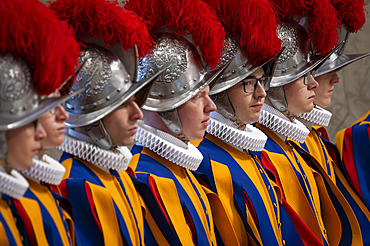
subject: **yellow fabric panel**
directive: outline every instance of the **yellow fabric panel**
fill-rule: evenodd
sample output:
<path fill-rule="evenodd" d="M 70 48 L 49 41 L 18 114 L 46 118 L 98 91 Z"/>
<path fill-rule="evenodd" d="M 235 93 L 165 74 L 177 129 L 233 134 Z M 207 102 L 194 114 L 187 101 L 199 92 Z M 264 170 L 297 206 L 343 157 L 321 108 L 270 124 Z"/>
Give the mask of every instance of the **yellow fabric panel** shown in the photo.
<path fill-rule="evenodd" d="M 142 212 L 141 203 L 139 199 L 139 194 L 136 189 L 129 175 L 124 171 L 118 171 L 119 174 L 126 190 L 126 193 L 130 200 L 134 214 L 135 214 L 137 219 L 141 237 L 141 242 L 144 242 L 144 229 L 143 216 Z"/>
<path fill-rule="evenodd" d="M 23 245 L 21 241 L 19 232 L 15 223 L 14 218 L 10 209 L 7 204 L 4 200 L 0 199 L 0 212 L 6 222 L 7 226 L 8 226 L 16 242 L 19 246 Z M 8 243 L 7 238 L 4 228 L 4 227 L 0 222 L 0 245 L 5 245 L 3 246 L 9 245 L 9 241 Z"/>
<path fill-rule="evenodd" d="M 126 193 L 129 198 L 139 225 L 137 226 L 134 216 L 131 211 L 130 206 L 122 189 L 117 178 L 113 175 L 104 171 L 98 167 L 84 160 L 80 160 L 94 172 L 99 178 L 105 187 L 99 187 L 103 190 L 96 194 L 101 194 L 108 199 L 113 199 L 121 213 L 125 222 L 131 238 L 131 241 L 136 245 L 140 245 L 140 241 L 143 242 L 144 238 L 139 238 L 138 230 L 140 230 L 142 236 L 143 232 L 143 220 L 141 208 L 137 193 L 133 184 L 127 173 L 123 172 L 119 172 L 121 179 L 126 190 Z M 104 208 L 102 208 L 100 216 L 100 220 L 102 223 L 102 218 L 104 215 Z M 94 201 L 99 199 L 100 201 L 100 197 L 94 197 Z M 101 205 L 104 206 L 104 200 L 101 200 Z M 114 207 L 113 208 L 113 212 L 111 212 L 115 214 Z M 116 219 L 114 220 L 118 223 Z"/>
<path fill-rule="evenodd" d="M 343 155 L 344 139 L 344 134 L 346 129 L 345 129 L 338 131 L 336 135 L 336 145 L 338 150 L 340 154 L 341 159 L 343 160 Z"/>
<path fill-rule="evenodd" d="M 66 171 L 63 177 L 63 180 L 69 178 L 71 169 L 72 168 L 73 158 L 69 158 L 65 160 L 61 163 L 66 169 Z"/>
<path fill-rule="evenodd" d="M 233 191 L 231 175 L 227 167 L 223 164 L 212 161 L 211 160 L 214 174 L 215 183 L 218 192 L 218 196 L 210 190 L 205 187 L 203 187 L 209 199 L 212 209 L 213 217 L 215 221 L 217 227 L 225 244 L 228 245 L 248 245 L 248 236 L 242 221 L 237 211 L 236 212 L 233 196 Z"/>
<path fill-rule="evenodd" d="M 4 227 L 2 223 L 0 223 L 0 245 L 7 246 L 9 246 L 9 242 L 8 242 L 6 233 Z"/>
<path fill-rule="evenodd" d="M 108 193 L 106 188 L 87 182 L 90 187 L 94 202 L 98 218 L 100 222 L 104 239 L 104 245 L 123 245 L 118 223 L 116 217 L 111 195 Z"/>
<path fill-rule="evenodd" d="M 163 246 L 170 246 L 169 244 L 158 227 L 154 220 L 148 210 L 146 214 L 145 212 L 145 217 L 152 233 L 155 239 L 158 244 L 158 245 Z"/>
<path fill-rule="evenodd" d="M 140 153 L 138 153 L 134 155 L 133 156 L 129 164 L 129 168 L 131 168 L 135 173 L 137 165 L 140 157 Z"/>
<path fill-rule="evenodd" d="M 59 212 L 53 196 L 47 187 L 35 182 L 30 179 L 26 179 L 29 183 L 29 188 L 40 201 L 44 206 L 52 218 L 56 226 L 61 237 L 62 241 L 64 245 L 69 245 L 69 242 L 67 233 L 63 224 L 63 222 Z M 34 231 L 38 230 L 40 228 L 36 227 L 33 227 Z M 37 203 L 37 209 L 39 209 L 39 205 Z M 29 213 L 27 212 L 27 213 L 29 217 Z"/>
<path fill-rule="evenodd" d="M 23 197 L 20 201 L 27 214 L 28 215 L 32 225 L 32 227 L 34 230 L 35 237 L 38 245 L 48 245 L 44 228 L 41 212 L 36 201 Z"/>
<path fill-rule="evenodd" d="M 333 160 L 329 154 L 324 144 L 315 131 L 311 130 L 310 133 L 306 139 L 305 142 L 310 154 L 314 157 L 326 172 L 327 173 L 328 173 L 327 166 L 327 164 L 329 164 L 330 170 L 331 175 L 330 176 L 334 183 L 335 183 L 335 176 L 333 166 Z M 325 156 L 323 151 L 325 151 L 326 156 L 328 157 L 328 161 L 326 163 L 325 158 Z M 324 146 L 324 149 L 321 147 Z M 298 144 L 300 143 L 295 142 Z"/>
<path fill-rule="evenodd" d="M 147 148 L 143 148 L 142 153 L 148 155 L 169 169 L 183 188 L 187 193 L 199 215 L 208 238 L 209 242 L 216 244 L 216 240 L 214 230 L 214 226 L 213 219 L 209 202 L 207 197 L 205 193 L 196 179 L 191 172 L 186 170 L 186 169 L 175 164 L 158 155 L 152 151 Z M 170 188 L 157 182 L 157 176 L 153 175 L 151 176 L 156 177 L 157 186 L 165 207 L 172 223 L 175 227 L 175 225 L 171 218 L 179 217 L 177 212 L 183 210 L 178 210 L 170 211 L 174 205 L 166 201 L 167 204 L 165 204 L 165 200 L 178 200 L 178 204 L 180 202 L 177 194 L 176 196 L 172 195 L 178 193 L 168 193 L 168 189 Z M 200 195 L 206 207 L 206 212 L 203 208 L 200 200 L 192 185 L 193 182 Z M 206 213 L 208 213 L 210 224 L 209 226 L 207 221 Z M 179 237 L 182 232 L 175 229 Z M 176 187 L 172 187 L 172 192 L 176 191 Z M 167 178 L 163 178 L 159 180 L 168 180 Z M 185 245 L 190 245 L 188 244 L 182 244 Z M 191 180 L 187 177 L 189 176 Z"/>
<path fill-rule="evenodd" d="M 339 245 L 342 230 L 339 217 L 335 210 L 335 209 L 328 194 L 323 180 L 320 174 L 313 170 L 312 170 L 319 190 L 321 202 L 322 202 L 322 216 L 324 225 L 327 230 L 326 232 L 329 244 L 330 245 Z"/>
<path fill-rule="evenodd" d="M 200 139 L 192 141 L 189 142 L 194 145 L 196 147 L 200 146 L 199 145 L 203 140 L 203 138 Z"/>

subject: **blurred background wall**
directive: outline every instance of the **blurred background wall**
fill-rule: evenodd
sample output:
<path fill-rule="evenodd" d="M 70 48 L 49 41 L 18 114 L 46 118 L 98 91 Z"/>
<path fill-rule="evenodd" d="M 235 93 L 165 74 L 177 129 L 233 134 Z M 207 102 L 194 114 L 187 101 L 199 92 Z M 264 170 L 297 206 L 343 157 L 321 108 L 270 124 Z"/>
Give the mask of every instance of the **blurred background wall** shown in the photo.
<path fill-rule="evenodd" d="M 327 128 L 332 142 L 335 142 L 335 136 L 336 132 L 349 126 L 368 111 L 370 110 L 370 56 L 347 66 L 337 73 L 341 79 L 340 83 L 335 85 L 335 89 L 332 98 L 332 103 L 328 110 L 333 113 L 333 114 L 330 124 Z M 345 50 L 345 54 L 365 53 L 370 52 L 370 14 L 366 12 L 367 21 L 363 28 L 360 32 L 351 35 Z M 370 0 L 365 0 L 365 4 L 369 4 Z M 366 9 L 370 12 L 370 7 L 366 5 Z M 45 3 L 48 0 L 40 0 Z"/>

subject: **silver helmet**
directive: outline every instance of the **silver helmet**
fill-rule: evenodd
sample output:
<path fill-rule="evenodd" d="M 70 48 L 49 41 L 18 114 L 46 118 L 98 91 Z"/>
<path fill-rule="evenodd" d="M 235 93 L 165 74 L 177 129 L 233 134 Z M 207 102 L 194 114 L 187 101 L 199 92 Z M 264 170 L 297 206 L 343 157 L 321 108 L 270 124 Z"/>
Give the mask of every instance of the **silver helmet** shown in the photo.
<path fill-rule="evenodd" d="M 348 29 L 345 24 L 342 24 L 341 29 L 339 32 L 339 36 L 340 38 L 338 43 L 340 43 L 341 44 L 337 50 L 331 54 L 331 55 L 315 73 L 315 77 L 317 77 L 330 72 L 339 70 L 348 65 L 358 60 L 368 56 L 370 55 L 370 53 L 356 54 L 343 54 L 350 35 L 350 33 Z"/>
<path fill-rule="evenodd" d="M 313 70 L 317 69 L 329 58 L 331 54 L 338 50 L 340 46 L 338 46 L 331 51 L 328 55 L 322 57 L 314 53 L 306 30 L 294 20 L 287 20 L 281 23 L 278 29 L 278 36 L 282 41 L 282 45 L 285 49 L 277 60 L 276 65 L 270 85 L 270 89 L 267 93 L 270 101 L 277 110 L 282 111 L 286 111 L 288 107 L 283 86 L 296 80 Z"/>
<path fill-rule="evenodd" d="M 54 97 L 48 98 L 38 95 L 31 78 L 31 73 L 29 68 L 23 60 L 14 58 L 10 53 L 4 56 L 0 56 L 0 135 L 2 140 L 6 140 L 5 135 L 6 131 L 19 128 L 34 121 L 48 111 L 66 100 L 73 95 L 67 95 L 60 97 Z M 7 153 L 7 146 L 6 141 L 0 141 L 0 157 L 4 157 Z"/>
<path fill-rule="evenodd" d="M 163 74 L 159 76 L 152 89 L 146 102 L 143 107 L 144 110 L 158 112 L 162 120 L 169 130 L 175 134 L 179 134 L 182 130 L 182 126 L 177 113 L 177 108 L 188 101 L 201 91 L 208 85 L 212 86 L 216 81 L 219 76 L 227 66 L 212 72 L 207 72 L 204 66 L 197 50 L 193 44 L 188 40 L 175 34 L 167 33 L 161 33 L 157 35 L 156 42 L 151 53 L 140 59 L 138 76 L 141 78 L 146 78 L 151 76 L 160 70 L 166 68 Z"/>
<path fill-rule="evenodd" d="M 285 49 L 277 61 L 270 87 L 276 87 L 285 85 L 294 81 L 301 77 L 310 71 L 318 68 L 325 61 L 329 58 L 330 54 L 323 57 L 313 52 L 311 44 L 306 30 L 294 20 L 286 20 L 285 22 L 281 22 L 278 28 L 278 36 L 282 41 L 282 45 Z M 339 48 L 337 46 L 332 52 L 333 52 Z"/>
<path fill-rule="evenodd" d="M 107 149 L 112 148 L 112 142 L 101 120 L 134 95 L 136 95 L 135 102 L 141 107 L 145 101 L 152 85 L 162 70 L 154 74 L 150 78 L 146 78 L 139 81 L 136 80 L 137 74 L 138 54 L 136 46 L 132 49 L 124 51 L 119 43 L 103 48 L 102 39 L 94 38 L 89 38 L 84 41 L 85 46 L 82 50 L 79 58 L 79 62 L 84 63 L 76 78 L 76 82 L 71 90 L 76 91 L 83 90 L 75 96 L 70 98 L 65 104 L 65 108 L 71 117 L 64 123 L 70 128 L 79 127 L 83 127 L 94 141 L 102 148 Z"/>

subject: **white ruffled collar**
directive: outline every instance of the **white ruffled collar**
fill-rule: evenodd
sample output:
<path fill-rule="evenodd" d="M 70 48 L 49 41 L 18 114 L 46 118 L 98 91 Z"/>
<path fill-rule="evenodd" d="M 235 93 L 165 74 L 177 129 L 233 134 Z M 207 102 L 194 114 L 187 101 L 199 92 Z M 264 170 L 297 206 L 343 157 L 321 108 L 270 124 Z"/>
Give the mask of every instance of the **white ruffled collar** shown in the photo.
<path fill-rule="evenodd" d="M 68 134 L 76 136 L 82 137 L 87 141 L 84 141 L 65 135 L 63 144 L 57 148 L 63 151 L 78 157 L 91 163 L 104 170 L 106 169 L 121 170 L 125 171 L 131 161 L 132 155 L 129 149 L 125 146 L 121 146 L 114 150 L 105 150 L 93 144 L 92 145 L 92 140 L 88 137 L 71 129 L 68 129 Z"/>
<path fill-rule="evenodd" d="M 315 105 L 314 109 L 308 113 L 297 115 L 300 119 L 303 119 L 309 122 L 320 126 L 324 126 L 325 127 L 329 125 L 331 117 L 332 117 L 332 113 L 319 106 Z"/>
<path fill-rule="evenodd" d="M 180 140 L 173 136 L 160 130 L 159 130 L 147 125 L 145 125 L 143 121 L 138 121 L 139 128 L 138 126 L 137 132 L 134 136 L 135 140 L 139 143 L 148 148 L 162 157 L 180 166 L 190 170 L 197 170 L 199 166 L 203 159 L 203 157 L 199 150 L 193 145 L 190 142 L 186 144 Z"/>
<path fill-rule="evenodd" d="M 219 113 L 215 111 L 216 112 L 211 112 L 211 118 L 208 122 L 209 124 L 206 130 L 208 133 L 216 137 L 237 148 L 254 151 L 262 151 L 264 147 L 267 140 L 267 137 L 262 131 L 251 125 L 247 124 L 244 131 L 237 128 L 233 121 L 227 119 Z"/>
<path fill-rule="evenodd" d="M 49 156 L 45 154 L 44 154 L 41 161 L 36 155 L 33 159 L 33 165 L 31 168 L 21 171 L 25 176 L 35 180 L 44 182 L 48 184 L 56 185 L 60 184 L 63 178 L 64 174 L 66 170 L 64 166 L 60 164 L 60 163 Z"/>
<path fill-rule="evenodd" d="M 6 173 L 4 169 L 0 166 L 0 192 L 9 196 L 15 199 L 21 199 L 27 190 L 29 186 L 28 182 L 27 181 L 20 173 L 15 170 L 11 170 L 10 174 Z"/>
<path fill-rule="evenodd" d="M 292 122 L 282 113 L 276 109 L 265 103 L 263 106 L 259 120 L 259 123 L 270 129 L 275 132 L 284 136 L 300 143 L 303 143 L 309 134 L 310 132 L 305 125 L 304 125 L 295 118 Z"/>

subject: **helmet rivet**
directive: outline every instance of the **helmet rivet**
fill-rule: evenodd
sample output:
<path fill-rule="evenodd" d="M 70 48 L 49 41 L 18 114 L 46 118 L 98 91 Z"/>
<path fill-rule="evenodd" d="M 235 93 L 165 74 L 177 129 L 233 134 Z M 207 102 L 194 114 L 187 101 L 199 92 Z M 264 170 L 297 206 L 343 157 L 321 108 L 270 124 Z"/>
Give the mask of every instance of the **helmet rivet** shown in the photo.
<path fill-rule="evenodd" d="M 298 65 L 297 64 L 293 66 L 293 68 L 297 68 Z"/>
<path fill-rule="evenodd" d="M 106 99 L 108 102 L 110 100 L 110 96 L 107 96 Z"/>
<path fill-rule="evenodd" d="M 158 96 L 162 96 L 162 93 L 160 92 L 158 92 Z"/>
<path fill-rule="evenodd" d="M 173 90 L 172 89 L 171 94 L 175 94 L 175 91 Z"/>
<path fill-rule="evenodd" d="M 198 80 L 195 78 L 192 80 L 196 82 Z"/>
<path fill-rule="evenodd" d="M 186 89 L 187 87 L 187 85 L 184 85 L 183 88 Z"/>
<path fill-rule="evenodd" d="M 128 83 L 130 78 L 131 77 L 127 77 L 124 81 L 124 83 Z"/>
<path fill-rule="evenodd" d="M 246 66 L 246 64 L 241 65 L 245 68 Z"/>
<path fill-rule="evenodd" d="M 282 73 L 285 73 L 286 71 L 287 70 L 282 70 Z"/>
<path fill-rule="evenodd" d="M 232 73 L 235 74 L 237 72 L 234 70 L 232 70 Z"/>
<path fill-rule="evenodd" d="M 223 79 L 224 77 L 224 75 L 221 75 L 220 78 Z"/>
<path fill-rule="evenodd" d="M 81 106 L 81 110 L 83 110 L 84 112 L 85 108 L 84 106 L 83 106 Z"/>
<path fill-rule="evenodd" d="M 10 112 L 12 114 L 16 111 L 13 109 L 11 109 Z"/>
<path fill-rule="evenodd" d="M 176 134 L 178 131 L 179 133 L 179 129 L 175 129 Z"/>
<path fill-rule="evenodd" d="M 75 109 L 73 105 L 71 108 L 73 111 Z"/>
<path fill-rule="evenodd" d="M 95 108 L 97 105 L 97 103 L 95 102 L 92 104 Z"/>
<path fill-rule="evenodd" d="M 121 90 L 121 88 L 117 88 L 117 92 L 120 92 Z"/>
<path fill-rule="evenodd" d="M 73 97 L 75 96 L 71 97 L 72 101 L 75 97 Z"/>

